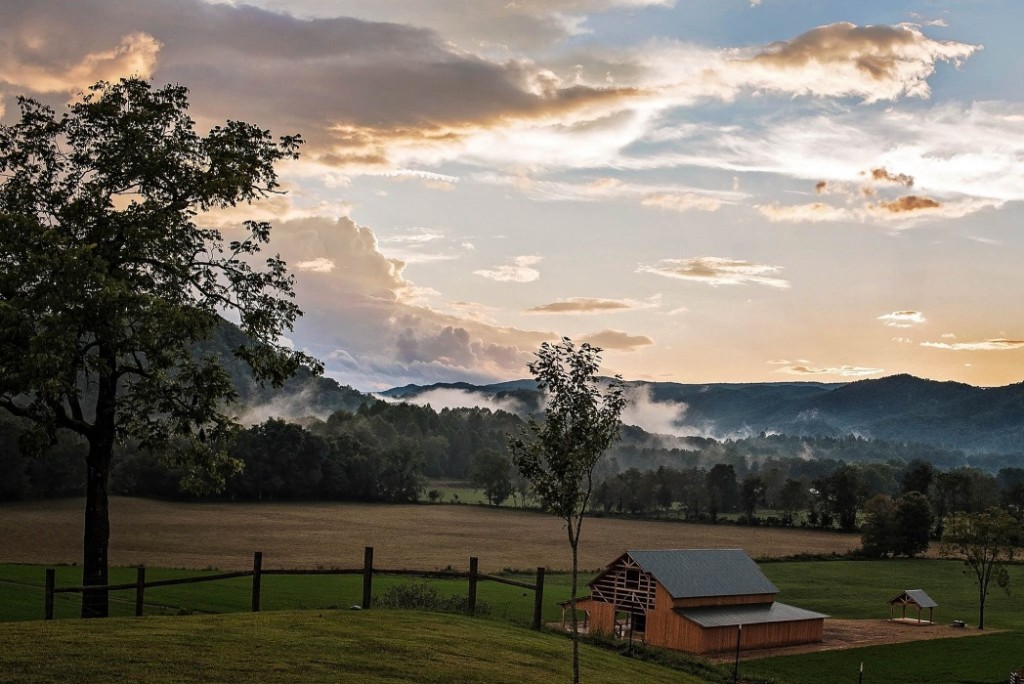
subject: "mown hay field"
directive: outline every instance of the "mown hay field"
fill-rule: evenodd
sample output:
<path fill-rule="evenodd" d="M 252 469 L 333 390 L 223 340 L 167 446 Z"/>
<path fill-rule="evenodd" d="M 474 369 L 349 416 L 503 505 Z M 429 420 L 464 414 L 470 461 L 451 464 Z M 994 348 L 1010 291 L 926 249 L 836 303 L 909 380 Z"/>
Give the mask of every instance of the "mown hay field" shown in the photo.
<path fill-rule="evenodd" d="M 111 564 L 182 568 L 242 569 L 251 566 L 253 550 L 264 551 L 264 567 L 360 567 L 365 546 L 375 547 L 375 565 L 382 568 L 434 569 L 449 566 L 465 568 L 469 556 L 477 556 L 484 573 L 513 568 L 529 570 L 539 566 L 562 571 L 571 565 L 566 534 L 561 520 L 535 512 L 468 506 L 434 505 L 383 505 L 340 503 L 176 503 L 116 497 L 111 500 Z M 805 554 L 842 554 L 859 546 L 859 536 L 824 531 L 590 518 L 583 524 L 580 567 L 598 570 L 628 548 L 741 548 L 757 559 Z M 77 499 L 0 504 L 0 562 L 50 564 L 80 562 L 84 501 Z"/>

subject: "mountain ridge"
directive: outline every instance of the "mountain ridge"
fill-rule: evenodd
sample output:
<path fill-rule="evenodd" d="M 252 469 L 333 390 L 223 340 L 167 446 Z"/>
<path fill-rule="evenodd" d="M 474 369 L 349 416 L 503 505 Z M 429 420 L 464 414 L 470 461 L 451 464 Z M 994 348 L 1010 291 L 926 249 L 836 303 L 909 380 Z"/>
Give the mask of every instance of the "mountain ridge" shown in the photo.
<path fill-rule="evenodd" d="M 627 381 L 632 392 L 646 392 L 650 402 L 686 405 L 674 425 L 681 430 L 696 429 L 721 437 L 776 433 L 804 436 L 842 437 L 846 435 L 927 444 L 974 453 L 1024 453 L 1024 382 L 997 387 L 978 387 L 959 382 L 930 380 L 906 374 L 841 383 L 800 382 L 758 383 L 686 383 Z M 392 388 L 379 394 L 395 399 L 411 399 L 434 390 L 454 390 L 496 397 L 514 395 L 521 399 L 537 393 L 533 380 L 515 380 L 485 385 L 466 383 L 436 383 L 425 386 L 414 385 Z"/>

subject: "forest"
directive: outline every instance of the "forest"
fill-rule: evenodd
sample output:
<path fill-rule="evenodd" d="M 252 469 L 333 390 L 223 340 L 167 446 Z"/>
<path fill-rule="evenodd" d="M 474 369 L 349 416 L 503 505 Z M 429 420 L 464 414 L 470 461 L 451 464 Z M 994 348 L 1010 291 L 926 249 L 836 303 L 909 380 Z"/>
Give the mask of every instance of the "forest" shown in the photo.
<path fill-rule="evenodd" d="M 989 456 L 966 458 L 961 452 L 929 446 L 849 437 L 800 437 L 768 435 L 725 441 L 648 434 L 638 427 L 626 426 L 620 440 L 597 466 L 591 510 L 594 514 L 674 518 L 709 522 L 856 529 L 871 499 L 883 496 L 895 501 L 912 491 L 926 495 L 937 535 L 944 518 L 955 511 L 979 511 L 1002 504 L 1019 518 L 1024 510 L 1024 469 L 1010 466 L 1012 457 Z M 361 404 L 355 411 L 336 411 L 324 419 L 305 419 L 302 425 L 274 418 L 238 431 L 230 451 L 235 467 L 222 485 L 176 464 L 172 454 L 154 454 L 134 444 L 121 445 L 115 453 L 110 486 L 113 494 L 178 500 L 277 501 L 295 500 L 387 502 L 433 501 L 438 498 L 430 483 L 437 480 L 469 482 L 493 504 L 534 505 L 527 485 L 516 473 L 508 455 L 508 436 L 524 429 L 525 422 L 515 414 L 483 408 L 442 409 L 380 400 Z M 0 418 L 0 501 L 81 495 L 85 445 L 71 436 L 61 437 L 44 459 L 24 457 L 17 446 L 21 423 L 9 414 Z"/>

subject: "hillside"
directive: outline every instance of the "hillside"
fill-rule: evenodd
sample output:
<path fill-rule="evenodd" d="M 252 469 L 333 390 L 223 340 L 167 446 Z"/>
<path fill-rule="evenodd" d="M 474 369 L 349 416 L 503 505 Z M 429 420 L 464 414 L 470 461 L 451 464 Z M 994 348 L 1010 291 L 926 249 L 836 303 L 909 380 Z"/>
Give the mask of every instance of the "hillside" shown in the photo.
<path fill-rule="evenodd" d="M 981 388 L 960 383 L 931 381 L 904 374 L 841 384 L 788 382 L 731 384 L 721 383 L 696 384 L 628 382 L 635 391 L 646 392 L 654 404 L 675 403 L 679 415 L 672 426 L 680 433 L 724 439 L 745 437 L 762 433 L 828 437 L 854 435 L 865 438 L 928 444 L 972 454 L 985 453 L 1024 454 L 1024 383 L 992 388 Z M 411 399 L 437 389 L 453 389 L 496 397 L 517 396 L 525 406 L 535 405 L 530 380 L 478 386 L 461 383 L 455 385 L 407 386 L 386 391 L 386 395 Z"/>
<path fill-rule="evenodd" d="M 335 681 L 375 684 L 456 682 L 485 684 L 560 683 L 571 677 L 570 642 L 565 638 L 493 621 L 448 615 L 377 610 L 357 612 L 339 611 L 275 612 L 266 613 L 0 624 L 0 671 L 6 684 L 62 682 L 113 682 L 142 681 L 151 684 L 186 682 L 252 682 L 308 684 Z M 633 660 L 585 645 L 581 647 L 581 677 L 591 684 L 634 682 L 698 684 L 705 681 L 675 670 Z"/>

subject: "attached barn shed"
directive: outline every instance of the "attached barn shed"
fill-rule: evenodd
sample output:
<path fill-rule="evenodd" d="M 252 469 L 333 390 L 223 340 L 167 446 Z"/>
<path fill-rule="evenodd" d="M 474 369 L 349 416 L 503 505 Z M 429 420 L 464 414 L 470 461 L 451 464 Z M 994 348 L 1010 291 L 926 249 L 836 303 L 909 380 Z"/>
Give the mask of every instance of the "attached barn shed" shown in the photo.
<path fill-rule="evenodd" d="M 587 612 L 587 624 L 591 632 L 618 634 L 630 630 L 651 645 L 695 653 L 711 653 L 735 648 L 739 632 L 741 649 L 755 649 L 816 642 L 823 640 L 825 615 L 776 602 L 777 587 L 765 576 L 751 558 L 740 549 L 714 549 L 710 550 L 633 550 L 625 552 L 589 583 L 591 596 L 577 600 L 577 608 Z"/>

